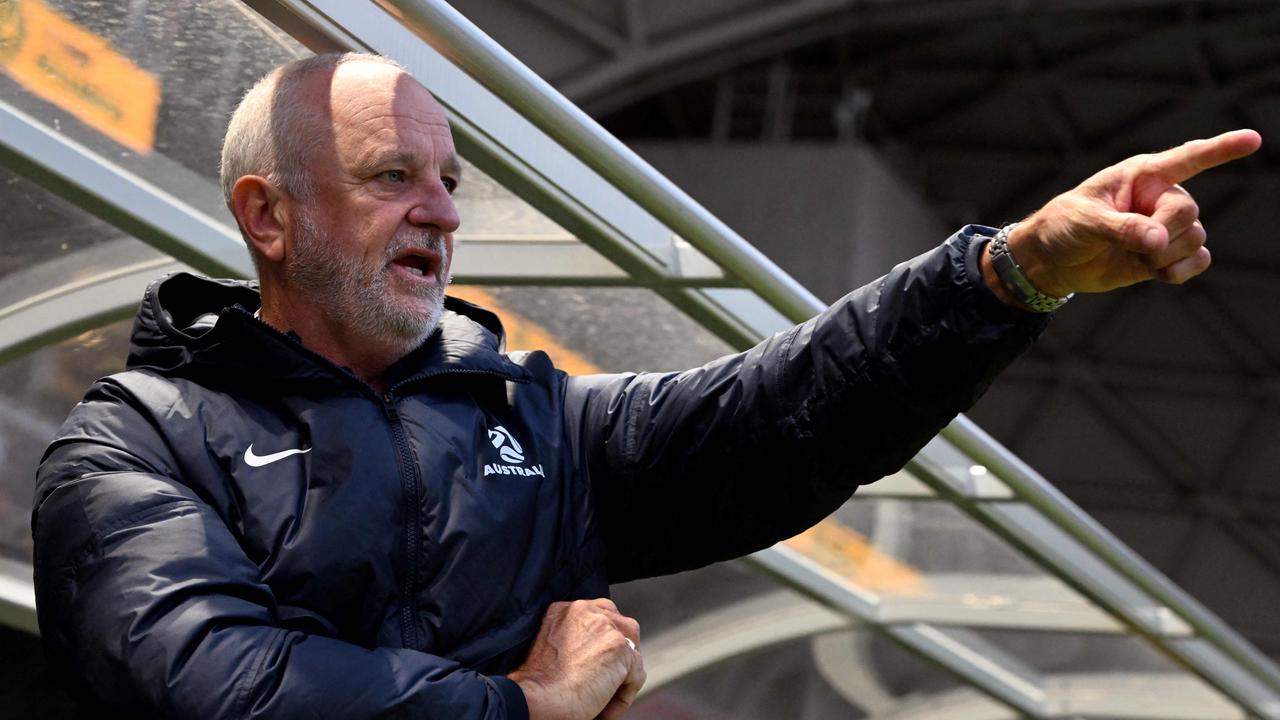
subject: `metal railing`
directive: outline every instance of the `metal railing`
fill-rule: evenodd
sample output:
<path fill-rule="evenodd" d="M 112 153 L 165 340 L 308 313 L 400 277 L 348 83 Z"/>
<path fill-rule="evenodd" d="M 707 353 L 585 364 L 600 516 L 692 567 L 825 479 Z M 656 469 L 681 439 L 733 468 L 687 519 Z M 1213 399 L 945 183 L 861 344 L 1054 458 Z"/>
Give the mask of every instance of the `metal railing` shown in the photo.
<path fill-rule="evenodd" d="M 644 161 L 458 12 L 441 0 L 373 0 L 588 166 L 623 192 L 793 321 L 802 321 L 821 311 L 825 306 L 811 293 Z M 1072 537 L 1093 551 L 1110 567 L 1180 616 L 1201 636 L 1268 687 L 1280 692 L 1280 668 L 1097 523 L 1041 477 L 962 415 L 941 433 L 1011 486 L 1020 499 L 1037 509 Z M 1280 708 L 1253 709 L 1270 715 L 1280 713 Z"/>

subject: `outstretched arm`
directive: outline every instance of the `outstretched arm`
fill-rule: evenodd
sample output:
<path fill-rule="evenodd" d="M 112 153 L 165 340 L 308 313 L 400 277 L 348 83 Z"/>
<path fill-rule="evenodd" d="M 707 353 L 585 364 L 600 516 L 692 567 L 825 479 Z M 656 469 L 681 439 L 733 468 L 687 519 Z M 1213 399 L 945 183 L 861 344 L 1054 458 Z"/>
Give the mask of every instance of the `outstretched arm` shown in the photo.
<path fill-rule="evenodd" d="M 970 226 L 936 250 L 894 268 L 885 276 L 845 297 L 816 318 L 766 340 L 753 349 L 683 373 L 570 378 L 565 407 L 583 409 L 569 424 L 598 499 L 598 522 L 606 539 L 611 581 L 679 571 L 750 552 L 809 527 L 844 502 L 855 488 L 898 469 L 955 416 L 972 405 L 998 372 L 1028 347 L 1045 325 L 1047 316 L 1022 311 L 992 270 L 987 244 L 995 229 Z M 1013 256 L 1039 291 L 1059 297 L 1075 292 L 1101 292 L 1149 279 L 1182 282 L 1207 268 L 1209 258 L 1195 204 L 1177 184 L 1206 169 L 1254 152 L 1262 140 L 1253 131 L 1239 131 L 1119 162 L 1051 201 L 1014 230 L 1008 239 Z"/>

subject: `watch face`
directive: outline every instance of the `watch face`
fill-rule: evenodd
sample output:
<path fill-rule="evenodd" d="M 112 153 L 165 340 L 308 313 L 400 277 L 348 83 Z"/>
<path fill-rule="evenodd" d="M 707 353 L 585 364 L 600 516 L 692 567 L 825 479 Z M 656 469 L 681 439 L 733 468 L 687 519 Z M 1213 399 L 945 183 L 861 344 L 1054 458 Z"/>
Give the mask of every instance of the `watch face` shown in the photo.
<path fill-rule="evenodd" d="M 1007 242 L 1008 234 L 1016 224 L 1001 229 L 991 241 L 991 259 L 992 265 L 1005 288 L 1009 291 L 1020 304 L 1033 311 L 1042 313 L 1054 311 L 1067 302 L 1071 296 L 1064 298 L 1055 298 L 1045 294 L 1035 287 L 1025 275 L 1017 264 L 1008 248 Z"/>

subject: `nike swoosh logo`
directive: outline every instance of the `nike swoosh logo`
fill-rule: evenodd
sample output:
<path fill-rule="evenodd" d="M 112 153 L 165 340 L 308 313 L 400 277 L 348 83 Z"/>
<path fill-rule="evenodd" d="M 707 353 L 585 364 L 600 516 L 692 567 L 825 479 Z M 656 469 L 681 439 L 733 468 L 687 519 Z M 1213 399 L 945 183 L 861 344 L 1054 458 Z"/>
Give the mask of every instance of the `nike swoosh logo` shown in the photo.
<path fill-rule="evenodd" d="M 310 452 L 311 448 L 301 449 L 291 449 L 261 456 L 254 454 L 252 443 L 246 450 L 244 456 L 245 463 L 253 467 L 261 467 L 270 464 L 287 457 L 297 454 L 304 454 Z"/>

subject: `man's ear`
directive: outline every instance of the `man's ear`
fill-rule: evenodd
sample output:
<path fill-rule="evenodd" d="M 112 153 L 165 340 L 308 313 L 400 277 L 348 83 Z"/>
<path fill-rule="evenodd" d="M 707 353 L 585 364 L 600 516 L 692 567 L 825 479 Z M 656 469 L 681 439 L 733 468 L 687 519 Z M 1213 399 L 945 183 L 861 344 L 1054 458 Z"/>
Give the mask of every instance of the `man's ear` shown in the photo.
<path fill-rule="evenodd" d="M 252 244 L 259 257 L 274 262 L 281 262 L 285 255 L 285 223 L 287 196 L 263 177 L 252 175 L 239 177 L 232 189 L 231 198 L 232 210 L 247 241 Z"/>

